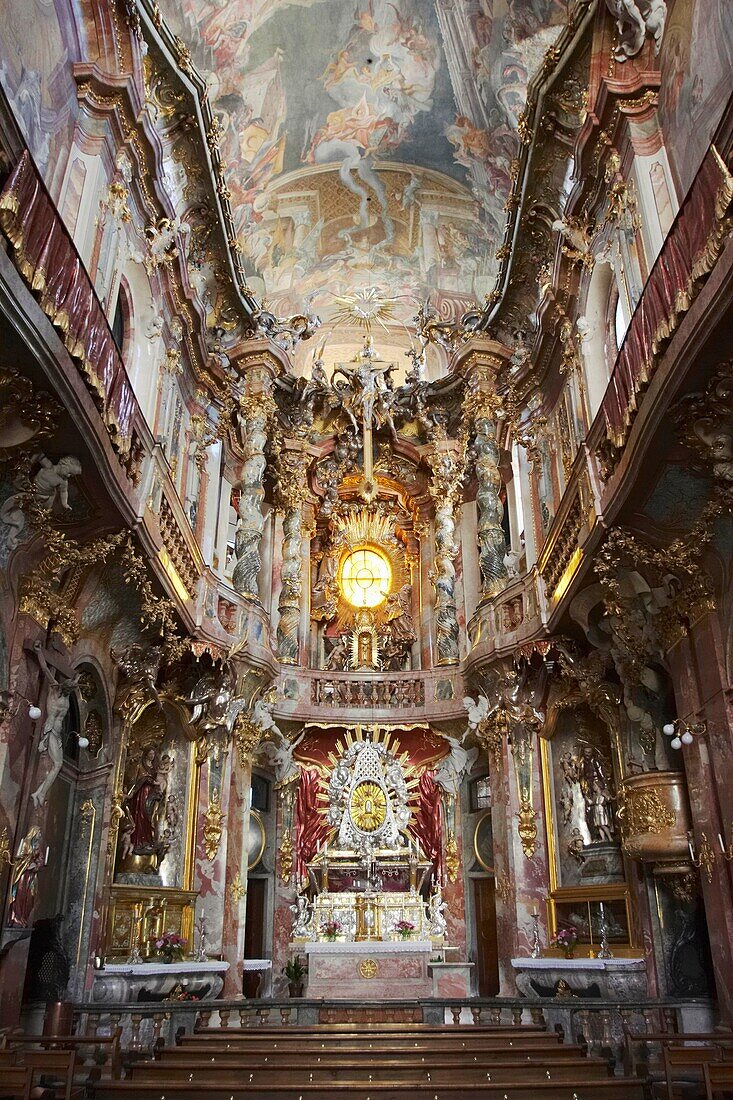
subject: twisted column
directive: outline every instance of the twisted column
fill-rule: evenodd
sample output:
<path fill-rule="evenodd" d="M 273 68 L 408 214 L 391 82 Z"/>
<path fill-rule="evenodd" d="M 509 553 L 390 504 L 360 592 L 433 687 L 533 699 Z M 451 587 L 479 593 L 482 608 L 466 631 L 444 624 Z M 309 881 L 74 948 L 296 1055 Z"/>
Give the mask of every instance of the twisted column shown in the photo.
<path fill-rule="evenodd" d="M 277 627 L 278 655 L 284 663 L 299 664 L 299 629 L 301 614 L 302 577 L 303 503 L 306 495 L 307 457 L 298 451 L 285 449 L 278 455 L 276 466 L 277 508 L 283 515 L 283 538 L 281 576 L 281 587 L 278 606 L 279 619 Z"/>
<path fill-rule="evenodd" d="M 482 599 L 489 599 L 506 585 L 508 575 L 504 560 L 506 549 L 504 532 L 501 524 L 504 510 L 499 494 L 501 486 L 501 477 L 498 466 L 499 452 L 496 440 L 496 422 L 487 416 L 479 415 L 475 422 L 474 450 L 476 457 L 475 468 L 478 485 L 477 494 L 479 561 L 482 588 L 481 593 Z"/>
<path fill-rule="evenodd" d="M 273 400 L 267 389 L 255 394 L 245 394 L 240 403 L 242 414 L 241 431 L 244 454 L 240 483 L 239 520 L 235 538 L 235 564 L 232 575 L 235 590 L 251 599 L 258 599 L 258 575 L 261 568 L 260 541 L 264 525 L 262 503 L 264 498 L 265 448 L 268 436 L 268 427 L 275 408 Z"/>
<path fill-rule="evenodd" d="M 428 460 L 433 471 L 428 491 L 435 505 L 435 562 L 430 574 L 435 592 L 435 621 L 438 664 L 453 664 L 459 661 L 459 632 L 455 591 L 456 572 L 454 562 L 459 548 L 456 538 L 455 510 L 459 501 L 465 466 L 453 449 L 446 449 L 433 454 Z"/>

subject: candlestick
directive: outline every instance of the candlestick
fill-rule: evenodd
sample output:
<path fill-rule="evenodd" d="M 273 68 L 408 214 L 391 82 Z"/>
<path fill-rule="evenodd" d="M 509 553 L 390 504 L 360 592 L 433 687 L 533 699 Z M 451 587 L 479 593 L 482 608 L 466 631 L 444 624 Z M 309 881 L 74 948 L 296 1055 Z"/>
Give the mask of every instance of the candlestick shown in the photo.
<path fill-rule="evenodd" d="M 605 917 L 605 912 L 604 905 L 601 901 L 599 908 L 600 908 L 600 918 L 601 938 L 599 950 L 597 954 L 597 958 L 602 959 L 609 959 L 614 957 L 608 945 L 607 932 L 607 923 Z"/>
<path fill-rule="evenodd" d="M 531 957 L 535 959 L 541 957 L 541 948 L 539 934 L 539 915 L 536 910 L 532 913 L 533 925 L 533 940 L 531 953 Z"/>

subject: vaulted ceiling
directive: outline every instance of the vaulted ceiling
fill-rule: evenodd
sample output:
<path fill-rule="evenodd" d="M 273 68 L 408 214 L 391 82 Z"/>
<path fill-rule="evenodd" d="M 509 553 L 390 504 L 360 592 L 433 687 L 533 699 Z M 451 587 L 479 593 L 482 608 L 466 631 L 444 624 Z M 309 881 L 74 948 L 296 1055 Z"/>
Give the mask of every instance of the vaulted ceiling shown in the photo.
<path fill-rule="evenodd" d="M 527 84 L 566 21 L 568 0 L 160 0 L 160 8 L 171 30 L 185 41 L 199 70 L 208 78 L 210 102 L 225 131 L 221 149 L 250 286 L 277 314 L 316 311 L 328 324 L 358 325 L 361 318 L 376 314 L 387 327 L 401 328 L 428 294 L 445 319 L 456 317 L 493 288 L 497 267 L 495 253 L 503 234 L 512 163 L 518 153 L 517 121 L 525 103 Z"/>

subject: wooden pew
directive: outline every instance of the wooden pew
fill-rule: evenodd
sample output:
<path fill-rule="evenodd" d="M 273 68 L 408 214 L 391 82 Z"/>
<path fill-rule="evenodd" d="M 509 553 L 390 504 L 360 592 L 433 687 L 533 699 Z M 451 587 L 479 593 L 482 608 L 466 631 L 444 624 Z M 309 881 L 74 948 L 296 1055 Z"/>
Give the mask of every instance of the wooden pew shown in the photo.
<path fill-rule="evenodd" d="M 717 1063 L 707 1063 L 702 1066 L 706 1100 L 712 1100 L 721 1094 L 733 1095 L 733 1063 L 721 1062 Z"/>
<path fill-rule="evenodd" d="M 31 1073 L 31 1090 L 36 1086 L 41 1086 L 52 1090 L 57 1100 L 71 1100 L 75 1097 L 83 1097 L 84 1091 L 81 1087 L 74 1088 L 75 1071 L 77 1064 L 77 1056 L 75 1050 L 48 1050 L 26 1049 L 20 1055 L 23 1064 Z"/>
<path fill-rule="evenodd" d="M 10 1100 L 30 1100 L 32 1083 L 32 1070 L 27 1066 L 15 1064 L 2 1064 L 0 1071 L 0 1098 Z"/>
<path fill-rule="evenodd" d="M 362 1084 L 381 1080 L 405 1087 L 425 1082 L 440 1086 L 454 1083 L 472 1087 L 490 1081 L 513 1085 L 537 1078 L 560 1083 L 573 1083 L 581 1077 L 587 1080 L 599 1081 L 609 1077 L 611 1072 L 608 1063 L 577 1058 L 529 1066 L 519 1061 L 491 1060 L 458 1063 L 454 1061 L 428 1060 L 406 1062 L 402 1060 L 350 1062 L 325 1060 L 319 1063 L 302 1064 L 261 1062 L 245 1064 L 201 1061 L 138 1063 L 132 1068 L 129 1080 L 135 1082 L 158 1083 L 164 1093 L 166 1084 L 183 1081 L 196 1086 L 209 1083 L 233 1090 L 241 1082 L 267 1089 L 274 1085 L 296 1087 L 308 1083 L 332 1084 L 343 1081 Z"/>
<path fill-rule="evenodd" d="M 240 1080 L 234 1087 L 222 1087 L 214 1083 L 197 1084 L 193 1095 L 189 1082 L 169 1082 L 164 1085 L 131 1081 L 105 1082 L 95 1091 L 96 1100 L 192 1100 L 192 1095 L 201 1100 L 346 1100 L 466 1100 L 467 1090 L 466 1085 L 454 1083 L 436 1086 L 431 1081 L 407 1086 L 379 1080 L 364 1085 L 344 1080 L 329 1084 L 309 1083 L 293 1086 L 250 1084 Z M 641 1081 L 623 1078 L 587 1079 L 579 1077 L 571 1085 L 544 1080 L 518 1084 L 487 1082 L 469 1087 L 471 1100 L 644 1100 L 644 1087 Z"/>
<path fill-rule="evenodd" d="M 546 1066 L 575 1059 L 585 1060 L 585 1048 L 571 1045 L 559 1045 L 555 1047 L 497 1047 L 468 1052 L 464 1050 L 435 1051 L 428 1048 L 412 1047 L 384 1052 L 379 1062 L 389 1059 L 407 1063 L 422 1063 L 438 1060 L 453 1064 L 472 1062 L 482 1063 L 499 1059 L 513 1063 Z M 182 1046 L 162 1048 L 155 1053 L 156 1060 L 166 1065 L 179 1065 L 194 1061 L 234 1065 L 291 1065 L 298 1054 L 289 1049 L 273 1049 L 265 1045 L 243 1053 L 240 1048 L 217 1044 L 215 1049 L 209 1044 L 201 1047 Z M 309 1054 L 308 1064 L 331 1063 L 374 1064 L 375 1054 L 373 1049 L 336 1050 L 327 1048 Z"/>
<path fill-rule="evenodd" d="M 104 1077 L 119 1078 L 121 1074 L 122 1061 L 120 1040 L 122 1032 L 121 1028 L 117 1028 L 111 1036 L 83 1035 L 55 1035 L 21 1036 L 12 1035 L 8 1037 L 7 1049 L 13 1050 L 36 1049 L 74 1051 L 78 1055 L 85 1054 L 84 1059 L 79 1058 L 77 1070 L 88 1069 L 86 1081 L 90 1082 Z M 102 1062 L 95 1060 L 89 1065 L 85 1061 L 89 1051 L 93 1059 L 96 1054 L 103 1055 Z"/>

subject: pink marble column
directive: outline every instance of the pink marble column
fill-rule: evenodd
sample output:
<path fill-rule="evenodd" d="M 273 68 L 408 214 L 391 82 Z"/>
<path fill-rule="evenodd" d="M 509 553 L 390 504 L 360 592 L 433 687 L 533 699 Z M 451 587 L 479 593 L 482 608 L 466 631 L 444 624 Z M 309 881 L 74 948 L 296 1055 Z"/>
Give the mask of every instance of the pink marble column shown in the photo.
<path fill-rule="evenodd" d="M 242 997 L 244 945 L 248 864 L 248 855 L 245 841 L 249 828 L 249 803 L 251 776 L 251 763 L 243 765 L 235 758 L 230 771 L 229 798 L 227 818 L 226 877 L 222 941 L 222 958 L 229 963 L 230 967 L 226 974 L 222 994 L 224 998 Z"/>
<path fill-rule="evenodd" d="M 733 841 L 733 771 L 730 764 L 733 751 L 733 706 L 726 668 L 725 636 L 717 613 L 710 611 L 694 624 L 689 635 L 680 640 L 668 654 L 678 716 L 691 723 L 705 720 L 708 732 L 681 749 L 687 779 L 696 854 L 700 854 L 705 839 L 712 850 L 713 862 L 709 869 L 701 867 L 698 872 L 705 908 L 721 1021 L 726 1026 L 733 1026 L 733 863 L 726 861 L 720 850 L 718 836 L 722 836 L 727 848 Z"/>
<path fill-rule="evenodd" d="M 200 769 L 197 814 L 194 873 L 194 888 L 199 891 L 199 900 L 196 907 L 196 917 L 205 914 L 207 926 L 207 952 L 211 955 L 217 955 L 222 952 L 225 909 L 225 892 L 227 877 L 227 856 L 230 832 L 229 810 L 231 802 L 233 754 L 229 751 L 222 762 L 219 774 L 212 770 L 212 762 L 209 758 Z M 213 860 L 208 859 L 204 845 L 204 832 L 205 816 L 215 789 L 219 792 L 222 815 L 222 834 L 217 852 Z M 243 883 L 246 887 L 246 875 L 240 871 Z"/>

